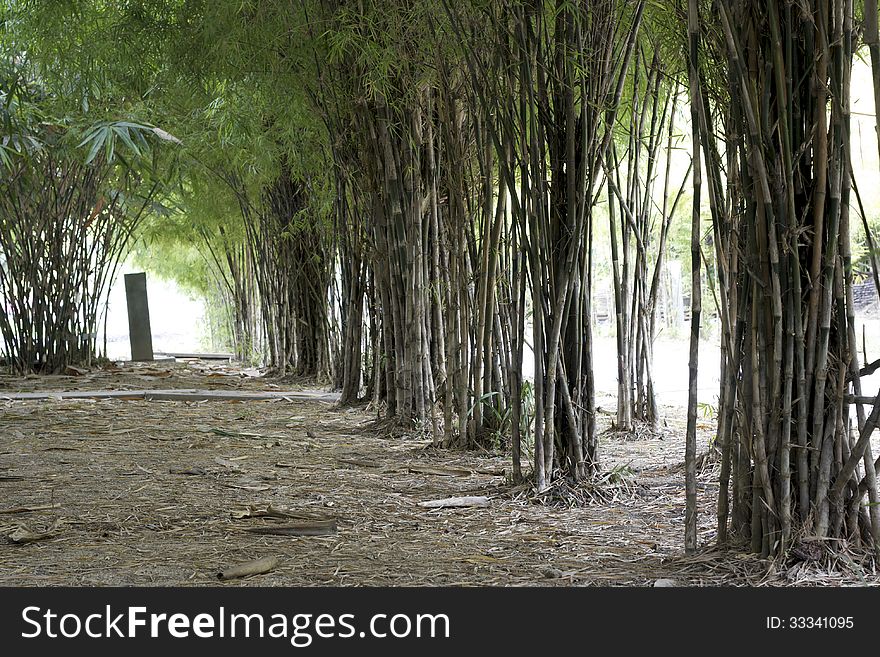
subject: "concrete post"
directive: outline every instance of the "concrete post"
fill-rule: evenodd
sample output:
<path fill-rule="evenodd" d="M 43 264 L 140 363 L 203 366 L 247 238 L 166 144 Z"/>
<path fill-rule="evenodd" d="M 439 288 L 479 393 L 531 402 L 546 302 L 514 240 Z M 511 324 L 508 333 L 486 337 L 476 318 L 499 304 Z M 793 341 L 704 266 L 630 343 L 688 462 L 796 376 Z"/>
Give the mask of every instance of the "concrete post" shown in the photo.
<path fill-rule="evenodd" d="M 150 361 L 154 360 L 146 282 L 146 273 L 141 273 L 125 274 L 125 283 L 131 351 L 132 361 Z"/>

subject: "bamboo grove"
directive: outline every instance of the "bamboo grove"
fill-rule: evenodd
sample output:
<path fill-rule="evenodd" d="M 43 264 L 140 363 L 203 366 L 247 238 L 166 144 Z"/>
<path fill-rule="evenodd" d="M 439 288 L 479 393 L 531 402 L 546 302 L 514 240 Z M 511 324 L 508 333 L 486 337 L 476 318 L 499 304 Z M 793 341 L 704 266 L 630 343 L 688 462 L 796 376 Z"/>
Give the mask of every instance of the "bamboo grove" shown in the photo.
<path fill-rule="evenodd" d="M 870 437 L 877 419 L 862 396 L 852 293 L 850 127 L 850 82 L 855 43 L 853 2 L 846 0 L 820 0 L 807 6 L 771 0 L 766 3 L 717 2 L 717 14 L 710 18 L 692 1 L 689 8 L 693 61 L 703 54 L 706 64 L 725 71 L 727 88 L 715 91 L 697 61 L 692 64 L 690 76 L 692 105 L 700 130 L 695 130 L 694 149 L 702 148 L 719 272 L 724 341 L 719 436 L 723 455 L 718 512 L 718 539 L 724 543 L 730 534 L 750 542 L 752 550 L 766 555 L 784 552 L 804 530 L 815 537 L 864 540 L 880 550 L 880 511 Z M 856 427 L 849 429 L 851 404 L 857 409 Z"/>
<path fill-rule="evenodd" d="M 70 98 L 108 84 L 104 97 L 136 97 L 137 126 L 174 150 L 178 177 L 150 188 L 167 213 L 146 218 L 154 234 L 170 234 L 169 211 L 179 223 L 176 234 L 199 252 L 238 357 L 270 366 L 274 373 L 320 380 L 341 391 L 341 404 L 366 403 L 392 431 L 421 432 L 441 447 L 509 450 L 514 480 L 531 479 L 539 495 L 593 481 L 602 472 L 594 374 L 595 283 L 602 263 L 611 281 L 617 381 L 616 430 L 660 423 L 653 359 L 669 249 L 677 222 L 687 227 L 690 264 L 690 368 L 686 463 L 686 548 L 697 550 L 696 454 L 698 349 L 703 322 L 714 312 L 720 325 L 721 368 L 716 445 L 720 459 L 716 541 L 767 555 L 783 554 L 809 536 L 880 549 L 880 503 L 870 439 L 880 417 L 880 398 L 861 388 L 861 376 L 874 370 L 859 361 L 852 287 L 855 220 L 873 245 L 851 166 L 851 70 L 863 44 L 873 64 L 874 97 L 880 100 L 880 48 L 876 1 L 836 0 L 440 0 L 433 2 L 326 0 L 208 3 L 180 0 L 113 8 L 86 1 L 61 9 L 42 2 L 9 2 L 4 31 L 15 63 L 27 53 L 40 85 L 76 80 Z M 66 150 L 67 169 L 44 164 L 50 145 L 4 169 L 5 193 L 52 166 L 55 180 L 75 190 L 71 205 L 53 214 L 34 201 L 0 200 L 0 278 L 6 298 L 23 297 L 13 283 L 41 265 L 15 255 L 53 229 L 82 244 L 111 243 L 97 258 L 116 264 L 145 210 L 117 211 L 104 200 L 121 180 L 149 178 L 136 166 L 110 168 L 106 158 L 85 158 L 95 139 Z M 9 364 L 25 370 L 12 321 L 28 313 L 4 313 L 4 346 Z M 52 357 L 50 369 L 95 354 L 95 343 Z M 80 39 L 71 24 L 105 27 Z M 123 56 L 134 42 L 149 55 L 143 60 Z M 99 298 L 108 274 L 102 270 L 89 303 Z M 104 237 L 103 216 L 125 239 Z M 20 221 L 46 221 L 28 237 Z M 91 335 L 96 321 L 93 308 L 80 332 Z M 36 22 L 34 8 L 45 4 L 47 16 Z M 6 116 L 16 110 L 0 89 Z"/>
<path fill-rule="evenodd" d="M 101 307 L 134 230 L 156 195 L 158 184 L 150 175 L 150 141 L 164 141 L 163 133 L 139 124 L 123 121 L 84 124 L 48 113 L 50 93 L 35 76 L 9 58 L 0 65 L 0 116 L 4 128 L 0 157 L 0 297 L 5 301 L 0 323 L 6 365 L 21 372 L 41 371 L 58 372 L 72 362 L 90 364 L 96 351 Z M 119 150 L 125 149 L 134 167 L 121 167 Z M 72 148 L 80 140 L 81 153 Z"/>

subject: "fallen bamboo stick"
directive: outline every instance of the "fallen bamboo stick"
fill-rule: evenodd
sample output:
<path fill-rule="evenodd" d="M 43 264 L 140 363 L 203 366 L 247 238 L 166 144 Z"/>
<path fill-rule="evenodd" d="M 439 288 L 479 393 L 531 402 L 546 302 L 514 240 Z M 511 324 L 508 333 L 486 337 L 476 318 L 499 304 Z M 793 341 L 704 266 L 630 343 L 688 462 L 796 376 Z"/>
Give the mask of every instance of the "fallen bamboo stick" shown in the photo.
<path fill-rule="evenodd" d="M 466 496 L 464 497 L 456 497 L 420 502 L 419 506 L 426 508 L 453 508 L 476 507 L 485 507 L 489 506 L 489 498 L 484 496 Z"/>
<path fill-rule="evenodd" d="M 32 506 L 17 507 L 0 510 L 0 515 L 6 515 L 26 513 L 54 509 L 62 507 L 60 503 L 55 503 L 53 504 L 47 504 Z"/>
<path fill-rule="evenodd" d="M 281 536 L 323 536 L 337 533 L 337 523 L 336 519 L 329 519 L 327 520 L 313 520 L 285 525 L 274 525 L 249 528 L 244 531 L 257 534 Z"/>
<path fill-rule="evenodd" d="M 217 574 L 219 580 L 228 580 L 266 573 L 274 569 L 279 564 L 279 559 L 274 556 L 269 556 L 233 566 Z"/>

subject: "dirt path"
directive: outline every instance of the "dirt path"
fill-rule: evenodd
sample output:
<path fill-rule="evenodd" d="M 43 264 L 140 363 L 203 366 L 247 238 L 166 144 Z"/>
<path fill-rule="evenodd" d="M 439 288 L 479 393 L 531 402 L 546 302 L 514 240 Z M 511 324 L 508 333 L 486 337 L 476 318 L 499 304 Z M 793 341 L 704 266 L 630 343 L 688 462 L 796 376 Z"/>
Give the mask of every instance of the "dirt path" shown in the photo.
<path fill-rule="evenodd" d="M 608 500 L 575 509 L 531 503 L 528 490 L 512 488 L 505 479 L 506 457 L 438 451 L 414 437 L 378 438 L 373 417 L 362 410 L 337 410 L 324 401 L 284 400 L 237 402 L 55 399 L 0 402 L 0 585 L 215 585 L 220 569 L 271 554 L 281 559 L 275 571 L 229 585 L 648 585 L 665 576 L 689 585 L 761 583 L 766 566 L 753 558 L 720 558 L 714 553 L 687 560 L 681 557 L 683 510 L 680 427 L 672 420 L 664 439 L 603 436 L 606 469 L 623 477 Z M 327 536 L 266 536 L 248 531 L 306 519 L 337 519 L 338 532 Z M 487 508 L 429 510 L 418 506 L 422 501 L 464 495 L 487 495 L 491 501 Z M 182 370 L 155 377 L 160 388 L 200 387 L 216 377 Z M 101 389 L 113 378 L 123 387 L 129 379 L 116 373 L 75 381 L 39 382 L 39 387 Z M 714 473 L 700 479 L 704 543 L 711 539 Z M 226 388 L 256 390 L 267 381 L 229 375 Z M 18 545 L 7 538 L 23 531 L 50 535 L 43 540 Z M 287 519 L 251 517 L 270 507 L 290 513 Z"/>

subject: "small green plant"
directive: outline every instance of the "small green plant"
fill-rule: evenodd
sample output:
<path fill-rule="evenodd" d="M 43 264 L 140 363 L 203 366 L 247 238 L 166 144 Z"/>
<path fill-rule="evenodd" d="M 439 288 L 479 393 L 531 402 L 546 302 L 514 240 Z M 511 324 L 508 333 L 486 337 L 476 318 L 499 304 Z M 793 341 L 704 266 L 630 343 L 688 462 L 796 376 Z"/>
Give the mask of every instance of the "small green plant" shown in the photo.
<path fill-rule="evenodd" d="M 705 419 L 715 419 L 717 414 L 717 407 L 711 403 L 705 402 L 698 402 L 697 406 L 701 417 Z"/>
<path fill-rule="evenodd" d="M 630 462 L 623 464 L 618 464 L 603 476 L 603 480 L 612 484 L 620 484 L 625 483 L 632 479 L 634 472 Z"/>
<path fill-rule="evenodd" d="M 502 400 L 502 394 L 497 391 L 492 391 L 480 396 L 468 410 L 468 417 L 472 418 L 479 403 L 485 425 L 488 430 L 486 437 L 486 444 L 491 450 L 502 451 L 508 449 L 513 426 L 513 404 L 504 404 L 497 400 Z M 522 449 L 525 454 L 531 454 L 532 445 L 530 441 L 531 430 L 534 419 L 535 402 L 534 397 L 534 387 L 531 381 L 523 381 L 521 388 L 520 409 L 520 434 L 522 442 Z"/>

